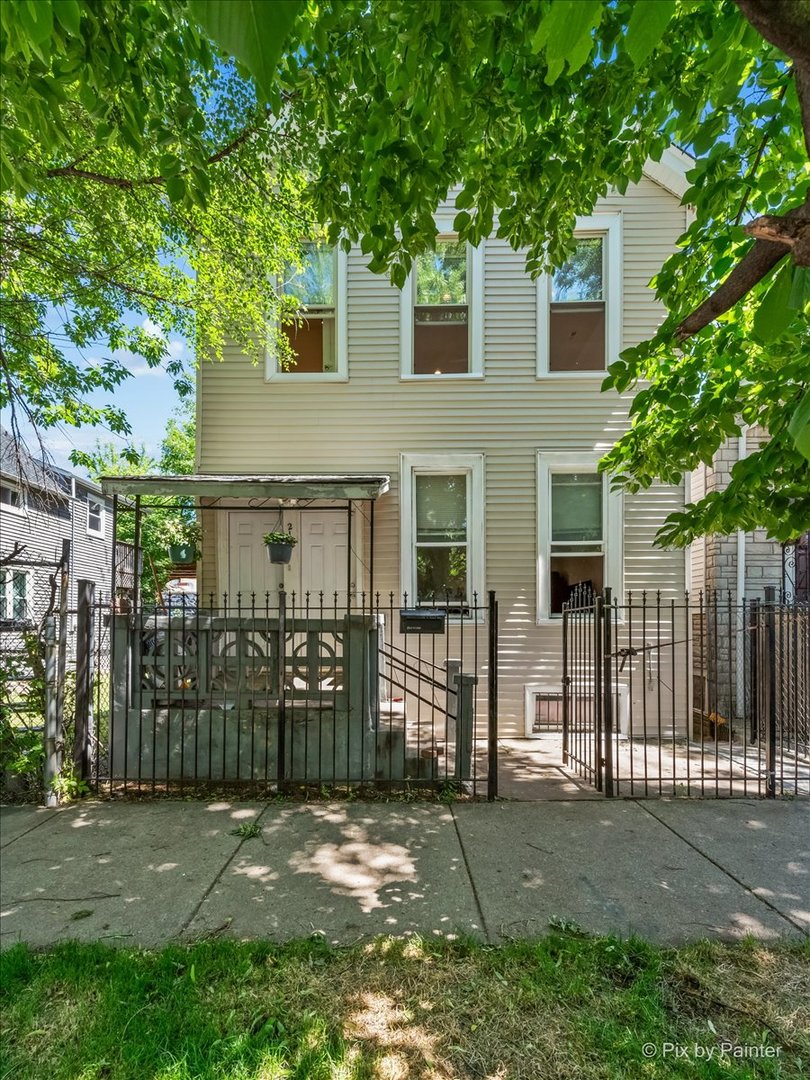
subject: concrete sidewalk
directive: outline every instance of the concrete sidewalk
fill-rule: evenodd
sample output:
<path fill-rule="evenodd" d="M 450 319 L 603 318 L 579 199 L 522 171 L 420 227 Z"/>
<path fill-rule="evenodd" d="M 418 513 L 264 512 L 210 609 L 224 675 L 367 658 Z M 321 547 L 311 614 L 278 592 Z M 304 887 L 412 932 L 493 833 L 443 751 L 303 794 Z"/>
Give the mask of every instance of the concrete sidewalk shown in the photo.
<path fill-rule="evenodd" d="M 658 942 L 673 943 L 706 937 L 736 939 L 749 933 L 766 940 L 810 933 L 810 803 L 752 801 L 602 801 L 436 805 L 396 803 L 250 804 L 220 802 L 84 803 L 56 811 L 14 806 L 0 809 L 2 945 L 22 940 L 41 947 L 66 938 L 150 946 L 220 934 L 281 940 L 320 932 L 331 942 L 344 943 L 380 933 L 443 936 L 463 932 L 491 941 L 544 934 L 553 918 L 571 920 L 593 932 L 637 933 Z M 232 832 L 246 820 L 260 823 L 262 836 L 242 840 Z"/>

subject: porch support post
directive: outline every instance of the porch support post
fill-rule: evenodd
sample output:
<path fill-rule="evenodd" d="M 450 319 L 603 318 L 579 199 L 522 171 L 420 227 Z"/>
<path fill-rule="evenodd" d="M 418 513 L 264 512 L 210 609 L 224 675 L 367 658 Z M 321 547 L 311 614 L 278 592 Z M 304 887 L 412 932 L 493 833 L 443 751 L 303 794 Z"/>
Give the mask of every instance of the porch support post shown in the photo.
<path fill-rule="evenodd" d="M 352 589 L 352 561 L 353 555 L 352 532 L 352 500 L 348 500 L 347 505 L 347 580 L 346 587 L 347 591 L 346 606 L 347 612 L 350 612 L 352 605 L 351 595 Z"/>
<path fill-rule="evenodd" d="M 374 548 L 375 500 L 372 499 L 370 503 L 370 540 L 369 563 L 369 592 L 373 604 L 374 590 Z"/>
<path fill-rule="evenodd" d="M 139 567 L 139 556 L 141 536 L 141 496 L 136 494 L 135 499 L 134 547 L 133 560 L 133 608 L 136 612 L 139 606 L 140 594 Z M 113 540 L 114 549 L 116 542 L 116 537 L 114 533 Z"/>
<path fill-rule="evenodd" d="M 283 791 L 286 774 L 286 694 L 285 689 L 286 667 L 286 593 L 283 588 L 279 590 L 278 631 L 278 663 L 277 674 L 278 708 L 277 759 L 277 789 L 279 793 Z"/>
<path fill-rule="evenodd" d="M 111 543 L 112 556 L 110 594 L 110 604 L 115 609 L 116 577 L 117 568 L 116 553 L 116 546 L 115 542 L 117 534 L 118 504 L 118 496 L 117 494 L 113 496 L 112 525 L 112 545 Z"/>

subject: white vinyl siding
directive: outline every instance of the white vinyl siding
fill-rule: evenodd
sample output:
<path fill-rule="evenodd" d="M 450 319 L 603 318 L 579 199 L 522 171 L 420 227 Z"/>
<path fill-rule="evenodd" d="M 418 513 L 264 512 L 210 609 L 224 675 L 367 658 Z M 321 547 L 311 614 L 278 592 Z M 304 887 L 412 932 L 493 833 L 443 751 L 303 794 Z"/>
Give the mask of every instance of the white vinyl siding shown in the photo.
<path fill-rule="evenodd" d="M 502 733 L 523 734 L 525 684 L 560 685 L 560 623 L 536 624 L 537 497 L 537 450 L 604 453 L 626 429 L 631 394 L 600 393 L 600 379 L 537 379 L 537 285 L 525 271 L 525 254 L 490 236 L 483 249 L 483 379 L 400 379 L 400 292 L 384 277 L 368 272 L 365 258 L 356 247 L 348 256 L 348 348 L 351 382 L 327 386 L 281 381 L 271 384 L 235 349 L 226 349 L 223 363 L 200 363 L 200 471 L 221 473 L 280 472 L 383 472 L 391 475 L 391 489 L 375 507 L 374 590 L 400 594 L 400 454 L 484 454 L 486 460 L 485 521 L 486 587 L 497 591 L 500 613 L 499 715 Z M 645 177 L 625 194 L 601 199 L 593 213 L 622 214 L 623 254 L 622 348 L 637 344 L 653 333 L 665 314 L 648 285 L 685 228 L 685 212 L 675 197 Z M 649 490 L 624 496 L 624 589 L 657 588 L 670 597 L 684 589 L 683 552 L 653 548 L 652 541 L 665 516 L 683 506 L 682 488 L 656 484 Z M 202 593 L 220 589 L 212 540 L 205 536 Z M 224 514 L 205 514 L 216 530 Z M 480 655 L 486 655 L 484 630 Z"/>

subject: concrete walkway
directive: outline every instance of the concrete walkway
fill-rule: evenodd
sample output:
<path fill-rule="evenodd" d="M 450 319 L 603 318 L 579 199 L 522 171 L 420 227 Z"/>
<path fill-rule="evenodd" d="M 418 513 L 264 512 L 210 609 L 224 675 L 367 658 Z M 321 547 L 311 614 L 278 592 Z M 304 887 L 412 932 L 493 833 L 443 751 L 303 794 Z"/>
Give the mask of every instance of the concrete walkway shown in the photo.
<path fill-rule="evenodd" d="M 658 942 L 675 943 L 707 937 L 737 939 L 749 933 L 766 940 L 810 933 L 810 804 L 793 801 L 600 801 L 532 803 L 460 803 L 451 807 L 414 803 L 247 804 L 222 802 L 86 803 L 56 811 L 14 806 L 0 809 L 2 945 L 22 940 L 41 947 L 66 938 L 150 946 L 220 934 L 281 939 L 321 933 L 331 942 L 345 943 L 376 934 L 443 936 L 463 932 L 490 940 L 543 935 L 552 919 L 571 920 L 593 932 L 637 933 Z M 262 836 L 242 839 L 233 832 L 243 822 L 259 822 Z"/>

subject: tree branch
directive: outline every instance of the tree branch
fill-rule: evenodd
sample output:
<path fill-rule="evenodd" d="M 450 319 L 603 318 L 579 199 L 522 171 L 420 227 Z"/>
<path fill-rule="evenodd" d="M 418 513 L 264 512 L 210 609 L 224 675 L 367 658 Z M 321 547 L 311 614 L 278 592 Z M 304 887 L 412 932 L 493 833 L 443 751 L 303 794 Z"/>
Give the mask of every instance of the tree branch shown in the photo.
<path fill-rule="evenodd" d="M 124 190 L 133 190 L 137 187 L 165 184 L 167 178 L 159 175 L 135 180 L 124 177 L 116 177 L 88 170 L 77 168 L 77 161 L 69 165 L 50 169 L 45 174 L 47 178 L 67 178 L 89 180 Z M 206 159 L 206 165 L 214 165 L 231 155 L 247 141 L 270 115 L 269 107 L 259 120 L 245 128 L 230 142 Z M 182 175 L 189 170 L 185 169 L 178 175 Z"/>
<path fill-rule="evenodd" d="M 810 243 L 810 195 L 804 204 L 791 210 L 780 216 L 767 216 L 771 230 L 775 230 L 777 222 L 782 237 L 795 228 L 799 238 L 793 245 L 784 239 L 759 238 L 715 292 L 679 324 L 676 331 L 677 338 L 681 341 L 695 334 L 731 308 L 758 284 L 783 257 L 792 253 L 797 263 L 803 251 L 803 243 Z M 754 230 L 764 218 L 759 218 L 745 227 L 747 232 L 759 236 Z"/>
<path fill-rule="evenodd" d="M 15 561 L 24 553 L 26 549 L 25 545 L 18 541 L 15 541 L 12 550 L 8 553 L 0 554 L 0 565 L 5 565 Z"/>
<path fill-rule="evenodd" d="M 810 0 L 736 0 L 738 6 L 745 17 L 764 38 L 800 65 L 810 68 Z"/>
<path fill-rule="evenodd" d="M 810 266 L 810 217 L 806 216 L 791 219 L 773 215 L 763 215 L 746 225 L 744 231 L 758 240 L 765 240 L 782 244 L 791 249 L 794 261 L 797 265 Z"/>
<path fill-rule="evenodd" d="M 797 92 L 801 110 L 805 147 L 810 158 L 810 0 L 735 0 L 744 16 L 766 41 L 775 46 L 793 61 Z"/>
<path fill-rule="evenodd" d="M 742 298 L 789 252 L 789 248 L 785 244 L 762 240 L 758 240 L 714 293 L 678 325 L 675 336 L 681 341 L 697 333 L 735 305 Z"/>

